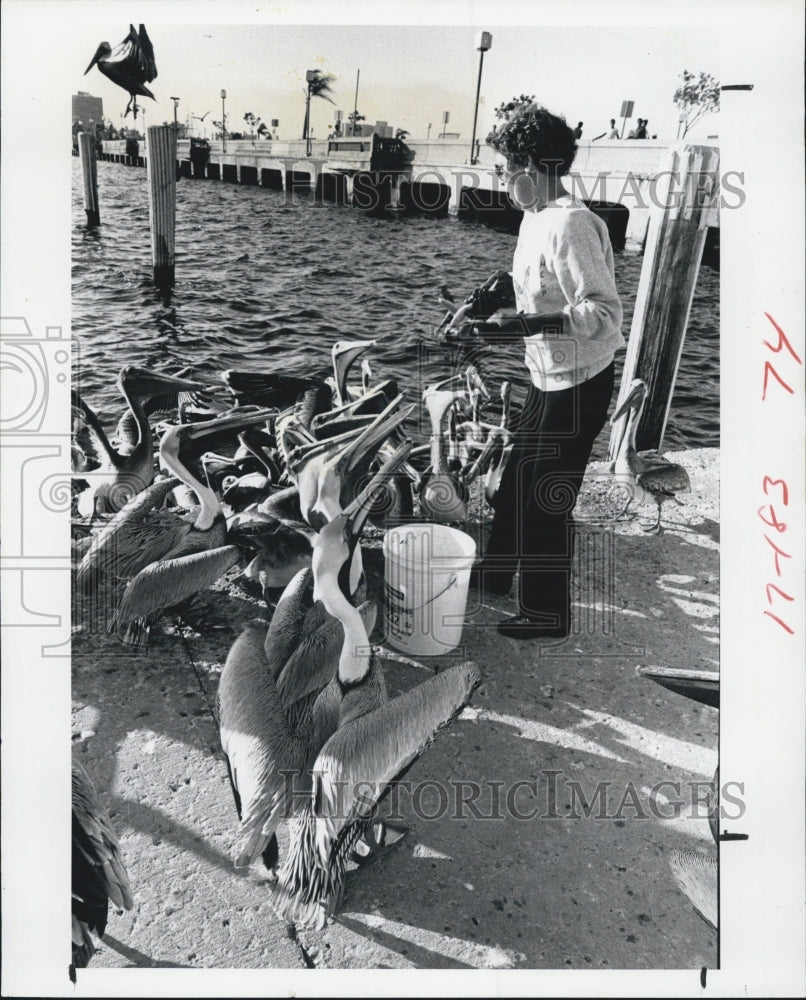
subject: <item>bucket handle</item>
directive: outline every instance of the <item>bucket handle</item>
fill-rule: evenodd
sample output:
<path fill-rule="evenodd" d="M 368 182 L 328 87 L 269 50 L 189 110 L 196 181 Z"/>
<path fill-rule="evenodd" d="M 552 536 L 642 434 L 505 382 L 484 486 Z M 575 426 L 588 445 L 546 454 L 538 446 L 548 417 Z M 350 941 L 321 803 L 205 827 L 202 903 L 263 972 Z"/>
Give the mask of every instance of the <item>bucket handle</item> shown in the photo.
<path fill-rule="evenodd" d="M 410 608 L 403 607 L 400 610 L 408 614 L 427 606 L 432 603 L 457 584 L 458 580 L 458 576 L 454 574 L 443 590 L 431 597 L 418 606 Z"/>

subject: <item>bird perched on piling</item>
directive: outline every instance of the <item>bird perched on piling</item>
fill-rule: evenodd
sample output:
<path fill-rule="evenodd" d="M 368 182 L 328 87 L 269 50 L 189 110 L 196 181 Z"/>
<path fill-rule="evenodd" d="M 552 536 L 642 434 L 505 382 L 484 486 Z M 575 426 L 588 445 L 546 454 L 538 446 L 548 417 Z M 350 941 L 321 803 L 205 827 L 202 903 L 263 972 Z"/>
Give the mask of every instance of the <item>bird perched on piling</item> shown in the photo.
<path fill-rule="evenodd" d="M 624 400 L 610 419 L 611 426 L 627 414 L 627 418 L 622 424 L 614 461 L 611 467 L 617 479 L 624 484 L 631 494 L 618 519 L 625 517 L 629 505 L 636 499 L 641 503 L 650 496 L 657 504 L 657 518 L 654 524 L 644 530 L 659 534 L 661 530 L 661 507 L 668 498 L 676 501 L 675 493 L 691 490 L 691 486 L 688 474 L 682 466 L 670 462 L 654 452 L 643 452 L 639 454 L 636 447 L 636 433 L 647 395 L 647 385 L 642 379 L 634 379 Z"/>
<path fill-rule="evenodd" d="M 124 40 L 113 49 L 107 41 L 101 42 L 84 74 L 85 76 L 94 65 L 109 79 L 129 93 L 130 99 L 127 105 L 124 117 L 132 110 L 135 121 L 137 116 L 136 96 L 144 96 L 155 100 L 154 95 L 145 85 L 158 77 L 153 46 L 144 25 L 140 24 L 139 34 L 131 23 L 130 31 Z"/>
<path fill-rule="evenodd" d="M 358 534 L 367 516 L 371 486 L 320 530 L 314 544 L 313 568 L 316 597 L 343 626 L 344 637 L 336 676 L 327 689 L 336 729 L 319 750 L 311 769 L 313 783 L 310 797 L 294 821 L 288 854 L 279 872 L 277 886 L 271 890 L 271 902 L 280 917 L 304 928 L 321 928 L 340 901 L 347 860 L 362 838 L 370 853 L 385 839 L 384 823 L 378 823 L 375 809 L 394 781 L 400 777 L 461 711 L 481 679 L 477 666 L 469 662 L 446 670 L 389 702 L 381 667 L 369 640 L 364 620 L 349 598 L 349 569 Z"/>
<path fill-rule="evenodd" d="M 72 764 L 72 950 L 73 968 L 86 968 L 96 949 L 93 935 L 102 938 L 106 928 L 109 901 L 119 908 L 128 910 L 133 907 L 133 899 L 117 836 L 107 813 L 88 774 L 75 759 Z"/>

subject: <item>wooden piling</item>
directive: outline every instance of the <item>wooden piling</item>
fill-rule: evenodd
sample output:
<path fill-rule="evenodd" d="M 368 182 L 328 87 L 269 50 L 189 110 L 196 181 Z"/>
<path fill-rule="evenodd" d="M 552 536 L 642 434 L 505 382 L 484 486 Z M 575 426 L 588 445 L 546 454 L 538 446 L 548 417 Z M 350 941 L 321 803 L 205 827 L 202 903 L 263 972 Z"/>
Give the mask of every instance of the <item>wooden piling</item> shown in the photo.
<path fill-rule="evenodd" d="M 87 225 L 96 226 L 100 224 L 100 216 L 98 194 L 95 136 L 86 132 L 78 132 L 78 139 L 79 154 L 82 168 L 84 208 L 87 216 Z"/>
<path fill-rule="evenodd" d="M 172 125 L 148 126 L 147 159 L 147 170 L 153 273 L 155 284 L 162 286 L 171 286 L 174 282 L 175 260 L 176 169 L 176 132 Z"/>
<path fill-rule="evenodd" d="M 714 219 L 718 194 L 719 151 L 717 147 L 696 145 L 680 142 L 670 147 L 650 188 L 650 218 L 639 284 L 617 406 L 626 398 L 632 380 L 637 378 L 647 382 L 647 399 L 637 431 L 636 443 L 639 451 L 661 448 L 708 226 Z M 608 459 L 613 462 L 624 416 L 612 429 Z"/>

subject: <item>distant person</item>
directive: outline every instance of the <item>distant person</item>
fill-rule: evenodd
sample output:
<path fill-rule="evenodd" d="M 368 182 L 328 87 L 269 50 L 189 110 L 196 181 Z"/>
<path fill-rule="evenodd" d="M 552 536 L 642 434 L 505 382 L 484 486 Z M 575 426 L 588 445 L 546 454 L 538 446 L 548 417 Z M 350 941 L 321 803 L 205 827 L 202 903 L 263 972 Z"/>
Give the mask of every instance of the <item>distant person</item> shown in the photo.
<path fill-rule="evenodd" d="M 627 136 L 627 139 L 635 139 L 637 130 L 641 123 L 642 119 L 637 119 L 638 125 L 634 128 L 630 130 Z"/>
<path fill-rule="evenodd" d="M 574 131 L 575 138 L 578 140 L 581 139 L 583 133 L 583 129 L 582 127 L 584 123 L 580 121 Z"/>
<path fill-rule="evenodd" d="M 593 139 L 592 141 L 597 141 L 602 138 L 610 140 L 619 138 L 618 130 L 616 127 L 616 119 L 610 119 L 610 128 Z"/>
<path fill-rule="evenodd" d="M 637 139 L 647 139 L 647 131 L 646 127 L 648 120 L 646 119 L 638 119 L 638 126 L 635 131 L 634 138 Z"/>

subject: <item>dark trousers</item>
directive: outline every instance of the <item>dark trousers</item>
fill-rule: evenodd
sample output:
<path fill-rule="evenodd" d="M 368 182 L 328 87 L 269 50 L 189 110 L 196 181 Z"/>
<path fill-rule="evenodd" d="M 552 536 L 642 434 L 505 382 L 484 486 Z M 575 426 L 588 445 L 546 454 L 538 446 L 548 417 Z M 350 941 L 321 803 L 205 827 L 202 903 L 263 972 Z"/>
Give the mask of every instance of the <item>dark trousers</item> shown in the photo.
<path fill-rule="evenodd" d="M 570 622 L 570 581 L 574 542 L 574 521 L 572 515 L 592 447 L 605 422 L 614 384 L 614 363 L 584 383 L 569 389 L 545 392 L 531 385 L 515 433 L 514 445 L 493 504 L 495 515 L 484 561 L 484 576 L 503 584 L 519 571 L 519 613 L 546 618 L 546 624 Z"/>

